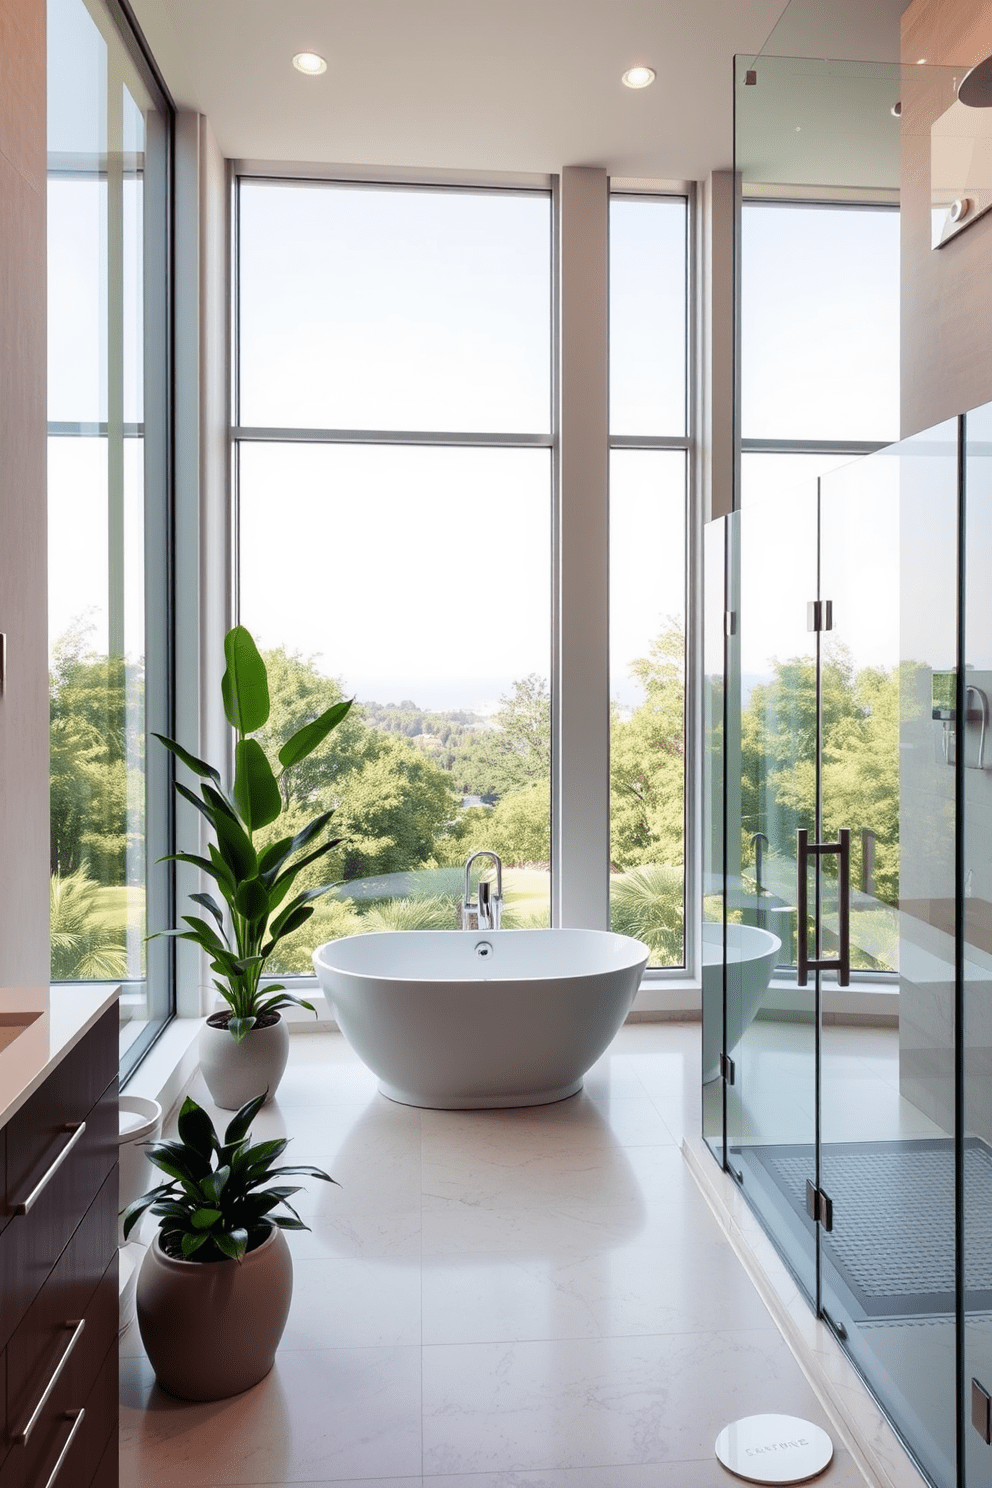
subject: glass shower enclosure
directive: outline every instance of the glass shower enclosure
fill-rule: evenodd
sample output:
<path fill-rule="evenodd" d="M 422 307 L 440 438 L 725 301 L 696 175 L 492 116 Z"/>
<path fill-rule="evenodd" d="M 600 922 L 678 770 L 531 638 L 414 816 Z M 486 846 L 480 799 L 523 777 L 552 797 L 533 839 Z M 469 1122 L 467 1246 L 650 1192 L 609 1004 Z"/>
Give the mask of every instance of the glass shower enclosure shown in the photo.
<path fill-rule="evenodd" d="M 709 524 L 704 538 L 704 892 L 703 1125 L 712 1154 L 738 1184 L 806 1296 L 856 1365 L 927 1480 L 941 1488 L 992 1488 L 992 663 L 992 405 L 865 454 L 856 444 L 811 455 L 786 438 L 744 479 L 734 514 Z M 826 120 L 833 88 L 844 120 L 885 118 L 899 128 L 887 101 L 923 84 L 893 65 L 828 64 L 761 58 L 758 89 L 738 72 L 738 170 L 744 203 L 762 175 L 775 174 L 776 124 L 805 89 Z M 821 130 L 819 151 L 801 161 L 794 140 L 780 169 L 822 200 L 840 191 L 828 155 Z M 857 191 L 890 191 L 899 171 L 886 123 L 869 168 L 890 170 L 888 183 L 855 182 Z M 771 455 L 793 460 L 794 481 L 769 475 Z"/>

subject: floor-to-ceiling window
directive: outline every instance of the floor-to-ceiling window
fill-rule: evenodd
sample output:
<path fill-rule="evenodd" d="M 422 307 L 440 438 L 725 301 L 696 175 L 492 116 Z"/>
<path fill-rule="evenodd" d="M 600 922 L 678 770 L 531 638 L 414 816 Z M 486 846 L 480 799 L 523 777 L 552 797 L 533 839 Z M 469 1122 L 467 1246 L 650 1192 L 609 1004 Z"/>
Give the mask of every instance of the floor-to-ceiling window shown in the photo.
<path fill-rule="evenodd" d="M 550 897 L 550 721 L 552 466 L 552 206 L 550 192 L 395 187 L 243 178 L 238 185 L 237 466 L 240 619 L 254 633 L 269 666 L 273 711 L 267 730 L 273 745 L 311 713 L 346 695 L 357 700 L 346 722 L 288 783 L 291 807 L 334 806 L 343 839 L 327 874 L 341 886 L 318 904 L 313 922 L 281 951 L 277 972 L 309 972 L 312 945 L 338 935 L 382 928 L 454 927 L 464 861 L 475 848 L 494 848 L 504 862 L 504 926 L 547 925 Z"/>
<path fill-rule="evenodd" d="M 170 119 L 165 101 L 119 27 L 120 18 L 96 0 L 48 0 L 49 520 L 52 978 L 56 981 L 120 981 L 122 1074 L 131 1069 L 169 1016 L 172 1005 L 167 942 L 146 939 L 169 922 L 169 875 L 155 859 L 168 850 L 167 769 L 145 749 L 149 729 L 168 729 L 168 371 L 167 260 Z"/>
<path fill-rule="evenodd" d="M 504 926 L 546 926 L 550 915 L 554 464 L 553 196 L 545 190 L 415 187 L 242 176 L 237 185 L 236 400 L 235 418 L 240 618 L 255 634 L 269 665 L 274 702 L 268 745 L 341 696 L 357 698 L 349 718 L 290 791 L 290 806 L 333 805 L 344 838 L 327 875 L 340 884 L 273 970 L 305 973 L 316 940 L 382 928 L 454 927 L 465 859 L 475 848 L 493 848 L 504 860 Z M 688 204 L 684 196 L 623 194 L 610 200 L 611 917 L 614 927 L 646 938 L 658 968 L 684 966 L 685 881 Z"/>
<path fill-rule="evenodd" d="M 611 868 L 610 907 L 612 928 L 641 938 L 650 946 L 652 966 L 679 967 L 685 963 L 686 573 L 688 450 L 687 364 L 688 360 L 688 202 L 679 196 L 613 194 L 610 213 L 610 515 Z"/>

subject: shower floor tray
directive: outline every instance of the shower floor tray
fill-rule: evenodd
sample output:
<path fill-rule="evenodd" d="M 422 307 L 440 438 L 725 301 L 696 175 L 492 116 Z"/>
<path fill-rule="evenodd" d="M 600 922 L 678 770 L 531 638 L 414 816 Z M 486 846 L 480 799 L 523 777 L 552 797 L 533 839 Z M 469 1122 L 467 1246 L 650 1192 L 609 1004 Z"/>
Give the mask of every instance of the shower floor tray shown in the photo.
<path fill-rule="evenodd" d="M 888 1318 L 953 1313 L 955 1248 L 954 1145 L 948 1137 L 822 1145 L 821 1184 L 833 1203 L 833 1230 L 822 1237 L 822 1258 L 838 1274 L 863 1318 Z M 969 1312 L 992 1312 L 992 1150 L 978 1138 L 969 1138 L 965 1145 L 965 1185 L 966 1307 Z M 799 1226 L 811 1239 L 813 1227 L 805 1208 L 806 1180 L 816 1173 L 813 1144 L 745 1146 L 734 1149 L 745 1175 L 764 1189 L 766 1218 L 770 1207 L 794 1235 Z"/>

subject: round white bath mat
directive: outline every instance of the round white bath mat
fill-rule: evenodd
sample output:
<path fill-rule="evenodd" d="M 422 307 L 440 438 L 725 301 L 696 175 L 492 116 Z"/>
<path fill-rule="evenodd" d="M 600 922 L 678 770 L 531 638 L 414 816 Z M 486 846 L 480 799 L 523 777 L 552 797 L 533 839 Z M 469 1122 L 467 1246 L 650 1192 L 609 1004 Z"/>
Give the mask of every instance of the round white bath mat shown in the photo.
<path fill-rule="evenodd" d="M 822 1472 L 832 1460 L 833 1444 L 827 1433 L 815 1424 L 792 1416 L 769 1414 L 743 1418 L 725 1427 L 716 1438 L 715 1451 L 718 1459 L 730 1472 L 749 1481 L 762 1484 L 794 1484 L 804 1482 Z"/>

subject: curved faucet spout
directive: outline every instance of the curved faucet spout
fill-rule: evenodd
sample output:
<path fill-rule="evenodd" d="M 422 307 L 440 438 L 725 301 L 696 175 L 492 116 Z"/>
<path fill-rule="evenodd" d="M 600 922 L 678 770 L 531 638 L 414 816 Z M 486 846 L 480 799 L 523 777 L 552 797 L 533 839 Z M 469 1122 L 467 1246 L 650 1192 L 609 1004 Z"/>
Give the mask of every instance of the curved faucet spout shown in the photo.
<path fill-rule="evenodd" d="M 500 928 L 502 901 L 502 860 L 494 850 L 481 849 L 471 854 L 465 864 L 463 899 L 459 908 L 459 923 L 461 928 L 496 929 Z M 493 895 L 491 882 L 480 880 L 477 902 L 473 904 L 471 897 L 471 866 L 478 858 L 490 858 L 496 866 L 496 891 Z"/>
<path fill-rule="evenodd" d="M 492 850 L 483 849 L 473 852 L 465 863 L 464 895 L 466 902 L 469 898 L 471 889 L 470 878 L 471 865 L 479 858 L 488 857 L 495 863 L 497 876 L 496 885 L 497 896 L 502 900 L 502 862 L 498 854 Z"/>

